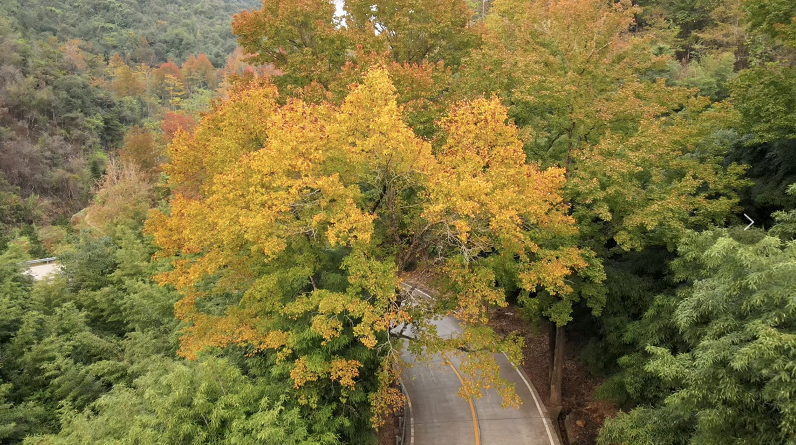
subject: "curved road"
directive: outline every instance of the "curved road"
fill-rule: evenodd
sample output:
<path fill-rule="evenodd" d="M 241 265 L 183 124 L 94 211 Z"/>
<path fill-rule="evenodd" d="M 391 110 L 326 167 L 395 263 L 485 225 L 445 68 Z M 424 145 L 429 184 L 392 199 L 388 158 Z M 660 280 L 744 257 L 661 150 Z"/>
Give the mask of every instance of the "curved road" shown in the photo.
<path fill-rule="evenodd" d="M 414 445 L 561 445 L 558 437 L 538 396 L 523 371 L 513 367 L 504 354 L 497 354 L 496 358 L 501 368 L 501 375 L 514 384 L 516 391 L 522 401 L 520 408 L 501 408 L 502 399 L 494 389 L 482 390 L 483 398 L 466 400 L 456 393 L 462 385 L 458 371 L 459 359 L 451 356 L 449 361 L 443 361 L 443 357 L 435 356 L 431 360 L 403 369 L 402 380 L 410 400 L 410 435 L 408 443 Z M 438 332 L 442 336 L 461 331 L 458 322 L 452 317 L 446 317 L 437 322 Z M 414 362 L 413 355 L 405 351 L 403 357 L 409 364 Z M 414 292 L 428 296 L 422 291 L 415 288 Z"/>

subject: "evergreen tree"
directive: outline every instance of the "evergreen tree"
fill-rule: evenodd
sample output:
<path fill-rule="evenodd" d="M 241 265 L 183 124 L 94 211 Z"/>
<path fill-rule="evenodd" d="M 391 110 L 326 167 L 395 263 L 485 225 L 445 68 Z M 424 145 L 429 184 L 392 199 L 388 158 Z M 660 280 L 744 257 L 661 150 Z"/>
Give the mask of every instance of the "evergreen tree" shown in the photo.
<path fill-rule="evenodd" d="M 626 365 L 639 367 L 650 377 L 638 387 L 643 392 L 655 387 L 655 397 L 642 398 L 650 405 L 637 408 L 608 421 L 600 434 L 599 444 L 745 444 L 750 443 L 789 444 L 796 440 L 796 401 L 793 396 L 796 326 L 793 298 L 796 287 L 796 242 L 771 235 L 788 231 L 772 229 L 771 234 L 750 234 L 738 229 L 717 229 L 700 233 L 692 233 L 683 240 L 678 249 L 679 257 L 672 264 L 675 276 L 685 284 L 676 295 L 660 295 L 641 322 L 648 325 L 640 328 L 653 335 L 638 338 L 639 354 L 626 358 Z M 791 222 L 796 215 L 792 212 L 776 216 L 782 222 Z M 625 378 L 625 385 L 634 380 Z"/>

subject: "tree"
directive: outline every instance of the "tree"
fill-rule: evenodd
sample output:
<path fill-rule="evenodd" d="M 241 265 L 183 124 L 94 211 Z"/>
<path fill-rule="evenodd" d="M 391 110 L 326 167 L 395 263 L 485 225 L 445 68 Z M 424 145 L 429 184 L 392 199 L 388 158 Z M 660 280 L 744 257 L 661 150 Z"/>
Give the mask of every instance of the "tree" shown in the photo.
<path fill-rule="evenodd" d="M 111 79 L 110 89 L 119 97 L 132 96 L 141 96 L 145 91 L 145 86 L 137 79 L 135 74 L 131 68 L 126 64 L 118 54 L 114 54 L 108 62 L 108 68 Z"/>
<path fill-rule="evenodd" d="M 739 129 L 745 136 L 728 158 L 752 165 L 747 175 L 755 184 L 744 193 L 744 206 L 751 217 L 765 225 L 771 225 L 770 215 L 775 211 L 795 208 L 796 200 L 784 193 L 788 185 L 796 181 L 796 165 L 793 161 L 796 128 L 795 111 L 792 102 L 785 99 L 796 93 L 796 69 L 792 63 L 796 48 L 796 25 L 792 17 L 796 14 L 796 8 L 788 2 L 773 1 L 761 2 L 744 1 L 742 4 L 747 14 L 749 58 L 746 68 L 739 72 L 737 78 L 731 85 L 731 98 L 741 116 Z"/>
<path fill-rule="evenodd" d="M 347 60 L 346 53 L 350 46 L 349 40 L 344 32 L 337 28 L 337 24 L 333 19 L 335 7 L 333 3 L 325 0 L 303 0 L 299 1 L 269 0 L 263 2 L 261 11 L 244 11 L 233 18 L 233 32 L 238 38 L 239 44 L 248 52 L 254 54 L 253 60 L 262 64 L 272 64 L 284 73 L 274 80 L 286 94 L 293 94 L 315 82 L 326 88 L 336 73 Z"/>
<path fill-rule="evenodd" d="M 178 67 L 174 62 L 170 61 L 161 65 L 153 73 L 153 85 L 155 93 L 162 100 L 170 105 L 174 105 L 171 102 L 176 98 L 181 98 L 185 93 L 185 79 L 182 73 Z"/>
<path fill-rule="evenodd" d="M 361 42 L 364 46 L 378 48 L 378 41 L 387 48 L 395 61 L 401 63 L 444 62 L 446 66 L 455 67 L 459 65 L 463 56 L 479 44 L 479 34 L 471 27 L 473 11 L 464 0 L 429 1 L 419 0 L 390 0 L 370 1 L 354 0 L 345 2 L 346 15 L 346 25 L 358 31 L 363 35 L 359 39 L 375 40 L 375 42 Z M 375 30 L 376 39 L 370 39 Z"/>
<path fill-rule="evenodd" d="M 701 32 L 715 24 L 715 18 L 714 11 L 721 8 L 726 2 L 711 0 L 641 0 L 635 3 L 644 8 L 639 13 L 642 23 L 653 23 L 659 20 L 668 20 L 676 27 L 677 36 L 685 59 L 689 59 L 697 50 L 702 42 Z"/>
<path fill-rule="evenodd" d="M 432 121 L 442 117 L 443 111 L 449 103 L 448 94 L 455 70 L 465 54 L 480 43 L 477 29 L 471 26 L 472 11 L 463 0 L 404 0 L 369 3 L 356 0 L 345 2 L 346 15 L 342 19 L 334 16 L 334 4 L 324 0 L 308 0 L 296 3 L 277 0 L 267 0 L 260 11 L 241 13 L 234 18 L 233 30 L 244 50 L 252 54 L 251 60 L 258 63 L 271 64 L 277 71 L 273 81 L 283 96 L 298 97 L 307 102 L 319 103 L 325 101 L 339 103 L 347 96 L 349 85 L 361 82 L 364 75 L 371 67 L 382 66 L 388 70 L 398 89 L 398 103 L 404 105 L 410 125 L 422 136 L 431 138 L 437 133 Z"/>
<path fill-rule="evenodd" d="M 496 94 L 503 98 L 522 135 L 528 159 L 549 166 L 560 166 L 566 173 L 565 197 L 580 228 L 580 243 L 598 253 L 595 264 L 610 256 L 661 244 L 672 250 L 687 228 L 703 228 L 725 221 L 737 203 L 736 190 L 744 184 L 738 178 L 744 169 L 736 165 L 722 166 L 722 160 L 735 136 L 729 129 L 737 118 L 731 106 L 721 103 L 716 104 L 688 89 L 669 86 L 657 75 L 667 67 L 671 56 L 655 53 L 655 35 L 632 32 L 638 10 L 629 1 L 605 2 L 598 0 L 515 1 L 505 0 L 492 4 L 483 46 L 462 64 L 461 94 Z M 571 319 L 572 298 L 563 302 L 542 295 L 525 299 L 525 304 L 557 325 L 554 337 L 563 341 L 565 324 Z M 596 316 L 606 300 L 599 283 L 602 277 L 594 275 L 576 286 Z M 563 362 L 563 347 L 556 339 L 551 396 L 553 405 L 560 403 L 560 379 Z"/>
<path fill-rule="evenodd" d="M 27 308 L 23 296 L 30 292 L 31 282 L 30 278 L 22 274 L 20 263 L 27 259 L 21 249 L 12 245 L 0 255 L 0 267 L 2 267 L 2 281 L 0 281 L 0 303 L 2 307 L 2 330 L 0 330 L 0 342 L 8 342 L 12 337 L 21 324 L 21 318 Z"/>
<path fill-rule="evenodd" d="M 57 445 L 95 443 L 141 444 L 178 443 L 254 444 L 266 442 L 292 445 L 333 444 L 339 443 L 332 434 L 313 434 L 307 420 L 301 417 L 298 408 L 286 408 L 283 400 L 269 400 L 273 395 L 264 378 L 258 383 L 241 374 L 241 370 L 224 359 L 210 358 L 196 363 L 160 358 L 148 373 L 138 378 L 131 387 L 119 386 L 95 402 L 90 410 L 64 416 L 64 427 L 58 435 L 29 437 L 24 443 Z"/>
<path fill-rule="evenodd" d="M 781 41 L 792 48 L 796 48 L 796 6 L 789 2 L 782 0 L 775 0 L 764 2 L 756 2 L 749 0 L 744 0 L 744 6 L 749 14 L 749 22 L 753 29 L 756 29 L 783 40 Z"/>
<path fill-rule="evenodd" d="M 38 203 L 38 197 L 34 195 L 30 196 L 26 199 L 22 199 L 20 195 L 20 191 L 18 187 L 12 187 L 5 179 L 1 172 L 0 174 L 0 248 L 5 249 L 7 243 L 10 239 L 13 229 L 22 224 L 30 225 L 40 218 L 41 207 Z"/>
<path fill-rule="evenodd" d="M 131 68 L 124 64 L 116 73 L 116 79 L 111 86 L 112 89 L 118 96 L 123 97 L 127 96 L 136 97 L 142 95 L 145 91 L 145 86 L 139 82 Z"/>
<path fill-rule="evenodd" d="M 327 394 L 362 405 L 364 392 L 386 391 L 390 377 L 375 379 L 377 369 L 393 374 L 398 348 L 387 334 L 389 328 L 411 320 L 419 335 L 412 348 L 428 347 L 428 352 L 469 347 L 472 352 L 464 361 L 470 388 L 493 386 L 509 398 L 512 390 L 490 363 L 491 355 L 501 349 L 519 353 L 513 338 L 501 339 L 485 326 L 490 305 L 505 305 L 503 292 L 496 288 L 487 259 L 497 255 L 515 259 L 523 288 L 563 295 L 573 292 L 567 280 L 573 271 L 587 271 L 589 253 L 566 242 L 576 232 L 562 200 L 563 170 L 527 164 L 514 128 L 506 124 L 506 112 L 495 99 L 459 104 L 442 123 L 446 140 L 436 154 L 401 121 L 394 89 L 384 69 L 371 70 L 340 106 L 307 104 L 294 100 L 279 108 L 274 87 L 265 86 L 238 93 L 203 120 L 193 136 L 178 137 L 170 147 L 171 161 L 166 167 L 172 192 L 169 211 L 153 213 L 147 224 L 164 256 L 170 258 L 174 269 L 157 277 L 162 284 L 174 284 L 184 297 L 176 306 L 177 316 L 186 322 L 180 354 L 193 358 L 206 348 L 239 345 L 251 354 L 273 357 L 279 367 L 287 367 L 297 399 L 305 404 L 332 403 Z M 401 274 L 420 263 L 444 272 L 437 299 L 402 305 Z M 466 323 L 464 335 L 449 340 L 437 337 L 430 318 L 453 311 Z M 371 396 L 374 405 L 384 398 Z"/>
<path fill-rule="evenodd" d="M 111 235 L 122 226 L 140 229 L 141 225 L 154 201 L 154 186 L 151 172 L 146 171 L 134 163 L 121 161 L 116 161 L 109 164 L 105 175 L 99 185 L 92 204 L 86 208 L 83 223 L 90 228 L 95 229 L 105 235 Z"/>
<path fill-rule="evenodd" d="M 668 301 L 669 310 L 647 315 L 650 322 L 656 316 L 673 327 L 682 342 L 676 349 L 656 341 L 639 345 L 648 356 L 642 366 L 667 389 L 662 402 L 632 410 L 608 421 L 600 434 L 599 444 L 640 443 L 673 444 L 698 443 L 707 445 L 753 443 L 782 444 L 791 443 L 796 435 L 796 404 L 792 392 L 794 322 L 790 308 L 796 273 L 796 243 L 763 234 L 748 235 L 737 228 L 690 233 L 679 246 L 679 258 L 671 264 L 677 278 L 686 283 L 677 296 L 660 295 L 658 301 Z"/>
<path fill-rule="evenodd" d="M 795 138 L 796 130 L 796 109 L 790 101 L 784 99 L 796 92 L 796 69 L 783 65 L 777 67 L 768 65 L 749 68 L 743 71 L 733 86 L 733 96 L 744 119 L 745 129 L 751 133 L 753 137 L 752 143 L 759 144 L 768 143 L 780 140 L 791 140 Z"/>
<path fill-rule="evenodd" d="M 215 88 L 217 84 L 216 77 L 216 70 L 205 54 L 200 54 L 196 57 L 192 54 L 185 61 L 181 69 L 188 85 L 191 90 L 204 88 L 205 89 L 211 89 Z"/>
<path fill-rule="evenodd" d="M 196 120 L 192 117 L 183 113 L 168 111 L 166 111 L 162 121 L 160 127 L 163 132 L 163 138 L 166 143 L 171 142 L 177 133 L 181 131 L 190 133 L 196 127 Z"/>
<path fill-rule="evenodd" d="M 141 127 L 136 126 L 130 128 L 126 134 L 123 147 L 119 151 L 119 159 L 124 164 L 131 164 L 135 166 L 144 173 L 150 175 L 157 174 L 157 168 L 162 160 L 162 148 L 156 144 L 155 137 L 151 132 Z M 167 112 L 166 116 L 174 113 Z"/>
<path fill-rule="evenodd" d="M 154 283 L 150 277 L 163 268 L 152 261 L 153 247 L 137 232 L 121 226 L 113 229 L 115 238 L 93 238 L 87 232 L 58 256 L 64 272 L 51 280 L 34 282 L 22 272 L 21 261 L 25 259 L 17 243 L 13 243 L 0 256 L 0 308 L 3 314 L 0 336 L 0 437 L 3 443 L 19 444 L 27 437 L 35 443 L 41 434 L 55 434 L 86 407 L 88 417 L 97 415 L 95 401 L 116 387 L 119 392 L 150 371 L 161 371 L 175 355 L 177 321 L 173 317 L 174 291 Z"/>
<path fill-rule="evenodd" d="M 629 33 L 638 10 L 625 1 L 609 5 L 598 1 L 577 2 L 561 0 L 553 2 L 532 2 L 520 5 L 507 1 L 495 3 L 488 24 L 490 42 L 468 62 L 473 68 L 472 82 L 482 82 L 488 70 L 500 69 L 506 83 L 474 84 L 477 90 L 502 94 L 511 105 L 510 114 L 521 128 L 529 158 L 566 168 L 569 182 L 567 195 L 585 235 L 593 240 L 592 248 L 601 252 L 609 239 L 622 251 L 661 243 L 673 246 L 686 225 L 696 228 L 723 221 L 732 205 L 740 167 L 721 168 L 720 161 L 733 137 L 725 131 L 736 121 L 734 112 L 726 103 L 715 104 L 687 89 L 667 86 L 654 78 L 656 69 L 664 69 L 670 56 L 653 54 L 649 48 L 654 42 L 653 35 Z M 712 192 L 700 192 L 702 185 L 707 185 Z"/>
<path fill-rule="evenodd" d="M 793 105 L 781 98 L 796 92 L 796 70 L 793 66 L 792 59 L 796 45 L 796 7 L 789 2 L 783 1 L 757 2 L 745 1 L 744 6 L 748 12 L 751 29 L 772 39 L 767 42 L 767 54 L 753 66 L 742 72 L 734 89 L 736 101 L 743 116 L 746 128 L 753 133 L 755 143 L 763 143 L 783 139 L 793 139 L 796 132 L 796 122 L 793 117 L 794 112 Z"/>

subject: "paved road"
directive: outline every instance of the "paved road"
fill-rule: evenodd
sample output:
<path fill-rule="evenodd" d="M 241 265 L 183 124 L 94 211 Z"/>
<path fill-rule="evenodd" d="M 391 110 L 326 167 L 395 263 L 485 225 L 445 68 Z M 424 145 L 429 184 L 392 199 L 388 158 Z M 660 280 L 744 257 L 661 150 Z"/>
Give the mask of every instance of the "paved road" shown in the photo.
<path fill-rule="evenodd" d="M 411 405 L 410 445 L 561 445 L 558 437 L 537 394 L 522 371 L 515 369 L 504 355 L 500 354 L 496 358 L 501 367 L 501 375 L 513 383 L 523 404 L 518 408 L 501 408 L 502 400 L 494 389 L 484 390 L 482 398 L 475 400 L 462 399 L 457 393 L 462 384 L 458 375 L 459 360 L 451 355 L 449 362 L 443 362 L 443 357 L 435 356 L 430 360 L 407 368 L 403 371 L 402 380 L 409 396 Z M 454 318 L 448 317 L 436 322 L 440 336 L 462 331 Z M 414 362 L 412 355 L 405 351 L 404 358 L 407 362 Z"/>
<path fill-rule="evenodd" d="M 41 280 L 45 278 L 49 277 L 60 271 L 61 267 L 58 263 L 52 262 L 53 263 L 48 263 L 33 265 L 28 268 L 25 272 L 30 275 L 36 280 Z"/>

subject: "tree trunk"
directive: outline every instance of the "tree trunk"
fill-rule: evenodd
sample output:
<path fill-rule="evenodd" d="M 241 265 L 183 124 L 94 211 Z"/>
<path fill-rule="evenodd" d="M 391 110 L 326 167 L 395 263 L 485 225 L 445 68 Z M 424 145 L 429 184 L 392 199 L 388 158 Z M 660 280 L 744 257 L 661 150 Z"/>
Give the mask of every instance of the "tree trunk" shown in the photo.
<path fill-rule="evenodd" d="M 552 380 L 552 371 L 554 367 L 554 363 L 556 340 L 556 324 L 550 321 L 547 322 L 548 334 L 548 341 L 549 361 L 548 368 L 550 372 L 549 376 Z"/>
<path fill-rule="evenodd" d="M 556 326 L 555 331 L 555 346 L 552 352 L 553 356 L 553 365 L 551 369 L 550 392 L 550 404 L 555 410 L 557 407 L 559 412 L 562 405 L 562 384 L 565 344 L 566 340 L 565 335 L 565 328 L 562 326 Z"/>

